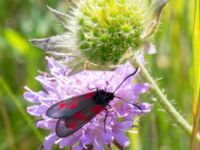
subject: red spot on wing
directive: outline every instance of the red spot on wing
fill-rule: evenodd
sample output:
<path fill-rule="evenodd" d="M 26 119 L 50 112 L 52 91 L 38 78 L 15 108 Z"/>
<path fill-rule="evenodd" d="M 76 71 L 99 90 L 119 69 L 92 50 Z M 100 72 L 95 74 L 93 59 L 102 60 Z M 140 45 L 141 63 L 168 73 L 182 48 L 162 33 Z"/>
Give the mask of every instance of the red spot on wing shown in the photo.
<path fill-rule="evenodd" d="M 90 99 L 96 95 L 96 92 L 93 92 L 89 93 L 85 95 L 84 96 L 85 99 Z"/>
<path fill-rule="evenodd" d="M 88 119 L 88 117 L 83 114 L 85 113 L 81 112 L 78 112 L 74 114 L 74 118 L 77 119 L 84 120 L 82 121 L 87 121 Z"/>
<path fill-rule="evenodd" d="M 78 104 L 77 100 L 73 100 L 73 101 L 69 106 L 70 109 L 72 110 L 76 108 Z"/>
<path fill-rule="evenodd" d="M 63 102 L 61 102 L 58 107 L 60 108 L 58 109 L 65 109 L 67 105 Z"/>
<path fill-rule="evenodd" d="M 74 129 L 75 129 L 77 125 L 76 126 L 76 122 L 70 122 L 68 126 L 69 128 Z"/>
<path fill-rule="evenodd" d="M 104 106 L 102 105 L 95 105 L 97 106 L 92 107 L 91 111 L 94 113 L 98 114 L 99 113 L 104 109 Z"/>

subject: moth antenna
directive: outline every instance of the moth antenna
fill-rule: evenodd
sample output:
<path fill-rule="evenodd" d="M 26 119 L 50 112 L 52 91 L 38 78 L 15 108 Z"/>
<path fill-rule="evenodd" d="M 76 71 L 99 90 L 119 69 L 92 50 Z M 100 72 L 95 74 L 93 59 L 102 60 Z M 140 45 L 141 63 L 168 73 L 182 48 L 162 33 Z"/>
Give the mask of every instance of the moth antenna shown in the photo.
<path fill-rule="evenodd" d="M 117 98 L 122 101 L 132 105 L 137 108 L 143 113 L 144 113 L 142 109 L 139 105 L 131 103 L 119 97 L 115 96 Z"/>
<path fill-rule="evenodd" d="M 138 67 L 137 67 L 134 72 L 127 76 L 118 86 L 114 91 L 113 93 L 115 93 L 126 80 L 130 77 L 136 74 L 138 70 Z"/>

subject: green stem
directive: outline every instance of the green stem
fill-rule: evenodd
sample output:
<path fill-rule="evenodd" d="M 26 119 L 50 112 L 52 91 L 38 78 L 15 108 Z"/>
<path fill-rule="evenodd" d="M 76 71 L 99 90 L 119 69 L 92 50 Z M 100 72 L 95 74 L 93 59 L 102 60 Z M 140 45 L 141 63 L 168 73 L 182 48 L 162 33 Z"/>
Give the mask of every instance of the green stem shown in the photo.
<path fill-rule="evenodd" d="M 41 142 L 43 141 L 43 137 L 39 130 L 33 125 L 29 123 L 32 122 L 31 118 L 29 117 L 22 107 L 19 101 L 19 99 L 17 99 L 17 98 L 12 92 L 8 85 L 6 83 L 0 75 L 0 85 L 2 86 L 1 89 L 3 89 L 5 92 L 10 98 L 14 103 L 16 106 L 19 112 L 19 114 L 20 112 L 22 116 L 30 126 L 33 131 L 40 141 Z"/>
<path fill-rule="evenodd" d="M 135 64 L 139 66 L 142 74 L 147 81 L 151 84 L 152 88 L 153 92 L 154 91 L 158 98 L 158 101 L 160 104 L 172 118 L 187 134 L 191 136 L 192 134 L 192 127 L 181 115 L 174 107 L 167 98 L 158 86 L 155 81 L 151 76 L 147 70 L 137 57 L 131 60 L 132 64 Z M 197 138 L 197 139 L 200 143 L 200 136 L 198 133 Z"/>

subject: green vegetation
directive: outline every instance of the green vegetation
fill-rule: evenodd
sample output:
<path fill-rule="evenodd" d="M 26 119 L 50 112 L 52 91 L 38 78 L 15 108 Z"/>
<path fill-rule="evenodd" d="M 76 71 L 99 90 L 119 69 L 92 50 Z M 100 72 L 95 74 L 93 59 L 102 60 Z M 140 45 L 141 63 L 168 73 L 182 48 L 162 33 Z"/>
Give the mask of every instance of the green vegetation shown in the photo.
<path fill-rule="evenodd" d="M 9 0 L 1 0 L 0 3 L 0 121 L 0 149 L 19 150 L 35 150 L 42 144 L 42 140 L 49 132 L 36 128 L 34 124 L 37 118 L 32 117 L 26 113 L 26 107 L 30 104 L 23 99 L 24 86 L 27 85 L 36 91 L 41 89 L 38 82 L 34 80 L 38 70 L 46 70 L 45 52 L 40 49 L 36 48 L 29 43 L 27 39 L 34 38 L 41 38 L 61 33 L 63 29 L 53 15 L 51 15 L 46 7 L 48 5 L 61 11 L 66 12 L 68 8 L 69 3 L 63 0 L 53 0 L 39 1 L 27 0 L 23 1 L 17 0 L 13 1 Z M 154 35 L 156 40 L 154 41 L 157 51 L 156 55 L 148 56 L 148 68 L 154 78 L 161 79 L 157 81 L 158 85 L 164 90 L 173 104 L 182 115 L 192 124 L 193 122 L 192 118 L 193 86 L 193 60 L 192 39 L 193 35 L 194 1 L 182 0 L 170 1 L 164 9 L 159 29 Z M 155 96 L 152 92 L 141 97 L 142 101 L 154 103 L 152 111 L 148 114 L 140 119 L 139 135 L 133 135 L 130 149 L 153 150 L 185 150 L 189 149 L 190 142 L 190 138 L 185 132 L 180 129 L 164 110 L 155 100 Z"/>

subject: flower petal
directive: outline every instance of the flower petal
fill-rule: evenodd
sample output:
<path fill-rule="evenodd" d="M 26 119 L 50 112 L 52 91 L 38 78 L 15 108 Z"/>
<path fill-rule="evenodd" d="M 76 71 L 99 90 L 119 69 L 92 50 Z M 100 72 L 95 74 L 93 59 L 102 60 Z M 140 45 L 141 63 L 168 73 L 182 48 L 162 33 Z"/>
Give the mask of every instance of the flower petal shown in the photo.
<path fill-rule="evenodd" d="M 47 137 L 45 139 L 44 146 L 44 150 L 51 150 L 51 148 L 54 143 L 57 139 L 58 138 L 54 133 L 52 134 L 51 134 Z"/>
<path fill-rule="evenodd" d="M 77 142 L 77 140 L 78 142 L 81 136 L 81 132 L 79 131 L 77 131 L 76 134 L 72 134 L 72 135 L 62 139 L 60 143 L 59 142 L 59 146 L 62 150 L 65 146 L 71 146 Z"/>
<path fill-rule="evenodd" d="M 48 129 L 53 131 L 54 130 L 55 130 L 56 125 L 57 121 L 53 120 L 39 120 L 41 121 L 37 121 L 36 125 L 38 126 L 36 127 Z"/>
<path fill-rule="evenodd" d="M 93 149 L 96 150 L 104 150 L 103 145 L 103 143 L 100 143 L 98 139 L 94 139 L 94 142 L 92 143 L 93 145 Z"/>
<path fill-rule="evenodd" d="M 27 112 L 32 115 L 35 116 L 40 116 L 46 113 L 47 107 L 43 105 L 33 105 L 35 106 L 31 106 L 27 107 Z"/>
<path fill-rule="evenodd" d="M 73 145 L 72 150 L 83 150 L 83 147 L 79 145 L 80 146 L 74 146 Z"/>
<path fill-rule="evenodd" d="M 29 92 L 25 92 L 23 96 L 24 96 L 24 98 L 30 102 L 37 103 L 41 102 L 39 100 L 38 94 L 37 96 L 35 93 Z"/>
<path fill-rule="evenodd" d="M 132 91 L 135 93 L 133 94 L 138 94 L 147 92 L 149 89 L 150 85 L 147 83 L 143 84 L 134 84 L 132 88 Z"/>
<path fill-rule="evenodd" d="M 138 114 L 143 115 L 145 113 L 152 111 L 151 110 L 152 105 L 148 103 L 141 103 L 140 105 L 139 103 L 139 107 L 143 110 L 142 111 L 139 109 L 133 109 L 134 114 L 140 115 Z"/>
<path fill-rule="evenodd" d="M 146 43 L 144 48 L 144 52 L 148 53 L 149 54 L 155 54 L 156 53 L 156 49 L 154 45 L 151 43 Z"/>
<path fill-rule="evenodd" d="M 128 138 L 122 131 L 119 131 L 115 133 L 114 136 L 115 140 L 123 147 L 127 147 L 130 143 L 129 139 Z"/>
<path fill-rule="evenodd" d="M 31 89 L 26 86 L 25 85 L 25 90 L 26 88 L 27 92 L 25 92 L 23 96 L 24 96 L 25 99 L 31 102 L 35 103 L 39 103 L 42 97 L 46 97 L 48 95 L 43 91 L 35 92 L 31 90 Z"/>

